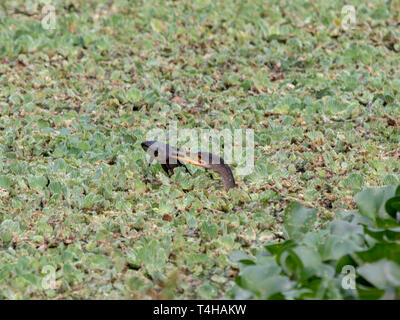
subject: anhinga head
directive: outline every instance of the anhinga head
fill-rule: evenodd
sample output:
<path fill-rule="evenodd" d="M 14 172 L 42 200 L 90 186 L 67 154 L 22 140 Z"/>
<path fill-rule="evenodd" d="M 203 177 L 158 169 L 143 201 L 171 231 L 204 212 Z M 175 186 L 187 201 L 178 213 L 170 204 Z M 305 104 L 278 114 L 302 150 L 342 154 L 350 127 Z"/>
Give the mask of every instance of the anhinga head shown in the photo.
<path fill-rule="evenodd" d="M 141 143 L 142 148 L 146 151 L 148 150 L 150 146 L 156 142 L 157 141 L 145 141 Z"/>
<path fill-rule="evenodd" d="M 157 157 L 158 157 L 158 154 L 160 151 L 165 153 L 167 145 L 157 141 L 145 141 L 141 143 L 141 145 L 144 150 L 145 151 L 151 153 L 152 156 Z"/>
<path fill-rule="evenodd" d="M 149 154 L 152 159 L 156 159 L 159 163 L 164 164 L 168 163 L 173 164 L 179 164 L 178 157 L 186 154 L 175 147 L 172 147 L 167 144 L 157 141 L 145 141 L 141 143 L 141 145 L 145 152 Z"/>

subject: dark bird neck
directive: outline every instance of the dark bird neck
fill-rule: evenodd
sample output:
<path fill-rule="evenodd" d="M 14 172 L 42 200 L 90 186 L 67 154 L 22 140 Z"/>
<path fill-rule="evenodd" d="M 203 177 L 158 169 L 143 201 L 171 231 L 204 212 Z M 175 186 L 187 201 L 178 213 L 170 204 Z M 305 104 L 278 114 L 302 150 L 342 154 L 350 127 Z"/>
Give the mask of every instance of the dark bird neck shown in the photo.
<path fill-rule="evenodd" d="M 226 191 L 236 186 L 234 178 L 231 170 L 228 165 L 224 164 L 221 164 L 215 168 L 214 169 L 216 172 L 220 174 L 223 180 L 223 184 Z"/>

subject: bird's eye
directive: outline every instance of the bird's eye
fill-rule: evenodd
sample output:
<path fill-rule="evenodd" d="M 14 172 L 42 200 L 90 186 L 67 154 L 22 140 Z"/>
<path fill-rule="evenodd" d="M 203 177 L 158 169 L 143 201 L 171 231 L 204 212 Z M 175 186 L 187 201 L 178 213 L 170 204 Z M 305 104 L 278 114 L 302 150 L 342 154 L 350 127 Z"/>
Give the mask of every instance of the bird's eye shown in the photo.
<path fill-rule="evenodd" d="M 154 156 L 157 157 L 158 157 L 158 150 L 155 150 L 154 152 Z"/>

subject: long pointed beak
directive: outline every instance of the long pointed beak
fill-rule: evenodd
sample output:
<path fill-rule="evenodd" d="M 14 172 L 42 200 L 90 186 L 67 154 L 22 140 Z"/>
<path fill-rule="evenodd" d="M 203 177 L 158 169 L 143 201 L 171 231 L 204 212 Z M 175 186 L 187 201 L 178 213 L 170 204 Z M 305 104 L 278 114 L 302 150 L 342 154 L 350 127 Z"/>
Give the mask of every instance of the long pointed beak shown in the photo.
<path fill-rule="evenodd" d="M 187 163 L 200 167 L 205 167 L 205 163 L 200 159 L 199 158 L 197 154 L 183 153 L 185 152 L 179 151 L 178 150 L 177 155 L 178 156 L 170 155 L 170 157 L 178 160 L 182 162 Z"/>

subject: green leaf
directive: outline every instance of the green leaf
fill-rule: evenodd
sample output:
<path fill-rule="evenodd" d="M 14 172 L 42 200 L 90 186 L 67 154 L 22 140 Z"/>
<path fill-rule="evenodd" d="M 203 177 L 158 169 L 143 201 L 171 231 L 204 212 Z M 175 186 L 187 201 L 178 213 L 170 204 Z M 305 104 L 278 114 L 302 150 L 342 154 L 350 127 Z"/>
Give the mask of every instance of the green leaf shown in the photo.
<path fill-rule="evenodd" d="M 377 300 L 381 298 L 384 295 L 385 291 L 374 287 L 360 286 L 358 286 L 357 289 L 358 295 L 361 300 Z"/>
<path fill-rule="evenodd" d="M 365 226 L 364 227 L 364 232 L 375 239 L 379 241 L 388 241 L 386 240 L 392 241 L 396 241 L 400 240 L 400 227 L 394 228 L 386 228 L 388 229 L 380 228 L 373 228 Z"/>
<path fill-rule="evenodd" d="M 48 182 L 48 180 L 46 177 L 42 176 L 37 176 L 39 177 L 32 177 L 28 179 L 28 181 L 30 188 L 37 190 L 41 190 L 41 189 L 45 188 Z"/>
<path fill-rule="evenodd" d="M 303 270 L 304 267 L 302 261 L 298 256 L 296 252 L 292 250 L 287 250 L 281 255 L 280 260 L 280 264 L 286 275 L 291 276 L 295 275 L 299 275 Z"/>
<path fill-rule="evenodd" d="M 322 264 L 321 256 L 315 248 L 311 248 L 304 246 L 300 246 L 293 249 L 293 253 L 294 251 L 302 262 L 303 268 L 301 276 L 303 279 L 307 279 L 312 276 L 317 275 L 321 276 L 321 272 Z"/>
<path fill-rule="evenodd" d="M 136 103 L 140 101 L 142 97 L 142 96 L 141 92 L 137 89 L 136 88 L 132 88 L 127 91 L 127 97 L 130 102 Z"/>
<path fill-rule="evenodd" d="M 212 299 L 216 297 L 218 292 L 217 291 L 215 287 L 210 283 L 208 282 L 204 282 L 198 289 L 198 293 L 202 299 Z"/>
<path fill-rule="evenodd" d="M 252 292 L 260 298 L 267 299 L 275 294 L 284 292 L 291 289 L 291 284 L 288 278 L 283 276 L 279 275 L 281 269 L 276 264 L 273 260 L 270 260 L 269 264 L 260 266 L 246 266 L 240 276 L 240 284 L 242 288 L 248 290 Z"/>
<path fill-rule="evenodd" d="M 370 219 L 375 220 L 377 217 L 386 218 L 388 217 L 384 208 L 385 203 L 387 199 L 392 198 L 395 192 L 395 187 L 391 186 L 377 189 L 371 189 L 369 188 L 360 192 L 355 195 L 355 200 L 358 208 L 361 214 L 366 217 Z"/>
<path fill-rule="evenodd" d="M 338 219 L 332 221 L 330 226 L 331 230 L 331 234 L 336 235 L 341 237 L 345 237 L 347 238 L 362 234 L 363 232 L 363 227 L 359 225 L 342 220 Z"/>
<path fill-rule="evenodd" d="M 97 269 L 105 269 L 109 266 L 110 262 L 108 258 L 108 257 L 105 256 L 100 254 L 91 254 L 89 259 L 90 263 L 90 268 Z"/>
<path fill-rule="evenodd" d="M 242 260 L 251 260 L 249 256 L 245 253 L 241 251 L 236 250 L 232 252 L 230 256 L 230 260 L 233 262 L 238 262 Z M 254 262 L 253 263 L 254 265 Z"/>
<path fill-rule="evenodd" d="M 204 222 L 200 225 L 200 229 L 208 236 L 212 239 L 217 237 L 218 235 L 218 226 L 214 223 L 210 223 Z"/>
<path fill-rule="evenodd" d="M 323 261 L 332 260 L 339 260 L 343 256 L 347 254 L 362 250 L 363 248 L 358 245 L 352 240 L 348 239 L 338 236 L 334 235 L 330 235 L 326 240 L 324 244 L 320 246 L 321 257 Z"/>
<path fill-rule="evenodd" d="M 66 161 L 64 159 L 60 158 L 61 159 L 56 159 L 54 162 L 54 171 L 57 171 L 65 169 L 67 165 Z"/>
<path fill-rule="evenodd" d="M 144 281 L 139 278 L 135 276 L 132 276 L 128 281 L 128 285 L 130 289 L 136 291 L 144 286 Z"/>
<path fill-rule="evenodd" d="M 356 173 L 352 173 L 348 175 L 349 176 L 345 179 L 344 183 L 345 181 L 346 186 L 352 190 L 357 190 L 357 191 L 361 189 L 364 183 L 364 179 L 363 178 L 360 174 Z"/>
<path fill-rule="evenodd" d="M 0 175 L 0 187 L 5 189 L 10 190 L 11 184 L 12 186 L 12 181 L 10 177 L 2 175 Z"/>
<path fill-rule="evenodd" d="M 396 287 L 400 288 L 400 265 L 395 263 L 395 262 L 384 259 L 374 263 L 368 263 L 362 266 L 357 269 L 358 274 L 360 275 L 370 283 L 379 289 L 384 289 L 387 287 Z"/>
<path fill-rule="evenodd" d="M 304 237 L 305 233 L 311 230 L 316 219 L 316 209 L 309 209 L 303 206 L 299 202 L 294 202 L 289 204 L 285 211 L 284 225 L 285 231 L 290 239 L 298 240 Z"/>
<path fill-rule="evenodd" d="M 385 209 L 386 211 L 392 218 L 397 219 L 397 212 L 400 212 L 400 196 L 396 196 L 396 197 L 391 198 L 385 202 Z"/>
<path fill-rule="evenodd" d="M 89 151 L 91 148 L 90 144 L 86 141 L 81 141 L 83 142 L 79 142 L 78 147 L 80 150 L 85 151 Z"/>
<path fill-rule="evenodd" d="M 400 265 L 400 244 L 394 243 L 376 243 L 373 247 L 365 251 L 357 252 L 357 256 L 364 262 L 373 262 L 377 261 L 381 259 L 385 259 L 393 261 Z"/>
<path fill-rule="evenodd" d="M 293 248 L 297 246 L 297 243 L 293 240 L 288 240 L 278 243 L 272 243 L 264 245 L 264 248 L 273 255 L 277 255 L 278 256 L 284 251 L 290 248 Z"/>
<path fill-rule="evenodd" d="M 60 194 L 64 192 L 63 191 L 64 188 L 62 183 L 58 181 L 52 181 L 49 185 L 48 187 L 50 191 L 56 194 Z"/>

